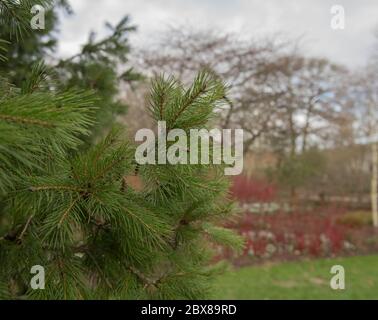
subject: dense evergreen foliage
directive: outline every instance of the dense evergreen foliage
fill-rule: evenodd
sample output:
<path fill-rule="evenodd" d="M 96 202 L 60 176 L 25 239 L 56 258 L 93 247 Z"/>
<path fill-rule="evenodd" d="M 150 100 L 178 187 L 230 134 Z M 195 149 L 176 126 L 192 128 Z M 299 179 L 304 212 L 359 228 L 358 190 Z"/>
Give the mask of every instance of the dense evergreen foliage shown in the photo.
<path fill-rule="evenodd" d="M 0 298 L 69 299 L 83 299 L 202 298 L 206 296 L 211 276 L 220 268 L 211 263 L 213 254 L 212 243 L 220 243 L 241 249 L 242 241 L 230 231 L 222 228 L 220 224 L 233 213 L 232 203 L 227 199 L 228 185 L 221 166 L 201 165 L 136 165 L 134 158 L 135 145 L 124 140 L 121 128 L 114 128 L 99 142 L 90 146 L 87 139 L 112 123 L 112 116 L 100 123 L 107 106 L 113 111 L 121 104 L 115 100 L 120 80 L 134 80 L 139 77 L 129 69 L 120 74 L 116 70 L 117 64 L 124 63 L 129 49 L 125 35 L 132 30 L 126 18 L 113 28 L 110 37 L 96 42 L 93 37 L 78 55 L 52 66 L 42 62 L 44 54 L 41 48 L 37 50 L 33 59 L 26 62 L 15 48 L 24 46 L 25 40 L 37 37 L 28 27 L 31 1 L 0 0 L 0 23 L 11 27 L 2 29 L 1 51 L 0 110 Z M 214 114 L 214 109 L 223 104 L 226 91 L 224 84 L 204 73 L 199 73 L 190 87 L 186 88 L 172 78 L 159 77 L 153 81 L 150 99 L 150 112 L 155 121 L 165 120 L 171 128 L 189 129 L 203 127 Z M 44 290 L 33 290 L 30 286 L 32 265 L 44 266 L 46 274 L 46 286 Z M 8 64 L 17 60 L 19 65 L 15 67 Z M 21 75 L 23 67 L 31 70 Z M 44 6 L 50 1 L 40 1 Z"/>

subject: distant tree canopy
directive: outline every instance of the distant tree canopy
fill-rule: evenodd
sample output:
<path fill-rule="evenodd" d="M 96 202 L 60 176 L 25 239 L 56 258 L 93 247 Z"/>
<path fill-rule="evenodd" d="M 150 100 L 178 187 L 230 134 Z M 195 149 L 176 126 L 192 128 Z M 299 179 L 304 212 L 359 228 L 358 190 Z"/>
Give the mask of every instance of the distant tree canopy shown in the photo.
<path fill-rule="evenodd" d="M 222 120 L 220 125 L 224 127 L 243 128 L 245 132 L 245 152 L 263 148 L 273 149 L 278 152 L 295 153 L 322 142 L 331 142 L 329 137 L 345 125 L 344 109 L 337 96 L 340 81 L 347 73 L 346 69 L 325 59 L 306 57 L 298 53 L 296 41 L 283 41 L 277 36 L 255 39 L 241 40 L 236 34 L 222 34 L 215 31 L 193 31 L 185 27 L 170 28 L 157 42 L 146 49 L 140 49 L 136 54 L 141 65 L 147 67 L 147 74 L 158 74 L 169 70 L 185 82 L 198 68 L 208 70 L 230 86 L 230 95 L 232 102 L 220 112 Z"/>

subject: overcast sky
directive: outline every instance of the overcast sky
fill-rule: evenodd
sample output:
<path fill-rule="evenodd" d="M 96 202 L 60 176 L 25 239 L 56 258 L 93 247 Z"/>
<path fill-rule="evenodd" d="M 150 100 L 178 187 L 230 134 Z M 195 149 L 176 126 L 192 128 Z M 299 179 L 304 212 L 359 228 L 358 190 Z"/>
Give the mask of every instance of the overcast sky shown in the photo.
<path fill-rule="evenodd" d="M 60 27 L 62 39 L 59 50 L 60 54 L 65 56 L 76 52 L 82 43 L 84 43 L 90 30 L 95 30 L 100 36 L 105 21 L 116 23 L 126 14 L 131 15 L 132 20 L 138 27 L 138 33 L 131 39 L 136 43 L 147 43 L 158 36 L 160 32 L 170 25 L 179 24 L 186 24 L 200 28 L 213 28 L 224 31 L 233 31 L 244 35 L 259 36 L 280 32 L 292 37 L 303 36 L 304 53 L 327 57 L 336 62 L 345 64 L 351 67 L 359 66 L 365 62 L 375 42 L 374 32 L 378 27 L 378 0 L 70 0 L 71 4 L 75 12 L 74 16 L 64 17 Z M 330 10 L 333 5 L 342 5 L 345 10 L 345 30 L 332 30 L 330 24 L 332 16 Z"/>

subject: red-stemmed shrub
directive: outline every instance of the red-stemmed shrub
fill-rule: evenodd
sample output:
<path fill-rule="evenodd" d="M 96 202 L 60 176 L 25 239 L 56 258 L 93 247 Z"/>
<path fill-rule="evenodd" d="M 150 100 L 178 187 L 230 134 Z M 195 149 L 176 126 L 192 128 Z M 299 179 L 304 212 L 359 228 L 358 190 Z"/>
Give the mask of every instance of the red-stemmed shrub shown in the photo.
<path fill-rule="evenodd" d="M 262 179 L 252 178 L 242 175 L 234 177 L 231 189 L 231 193 L 235 199 L 243 203 L 254 202 L 269 202 L 274 200 L 276 196 L 277 190 L 275 185 L 266 181 Z"/>
<path fill-rule="evenodd" d="M 278 212 L 274 214 L 256 214 L 247 212 L 232 224 L 228 225 L 228 227 L 235 229 L 246 239 L 245 246 L 242 256 L 237 259 L 248 259 L 254 260 L 269 259 L 279 259 L 283 260 L 307 256 L 312 257 L 332 256 L 344 253 L 347 249 L 351 229 L 346 226 L 337 223 L 338 219 L 345 214 L 345 210 L 340 208 L 331 207 L 302 212 Z M 220 250 L 220 257 L 236 260 L 229 251 Z"/>

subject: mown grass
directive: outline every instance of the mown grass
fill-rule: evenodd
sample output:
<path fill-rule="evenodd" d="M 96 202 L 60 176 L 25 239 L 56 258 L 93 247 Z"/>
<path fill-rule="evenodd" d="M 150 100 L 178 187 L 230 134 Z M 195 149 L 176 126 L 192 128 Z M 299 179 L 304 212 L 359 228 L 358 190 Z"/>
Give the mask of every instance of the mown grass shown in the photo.
<path fill-rule="evenodd" d="M 258 266 L 245 267 L 228 272 L 216 279 L 212 299 L 378 299 L 378 255 L 371 256 L 358 256 L 343 258 L 314 260 L 295 262 L 289 262 L 274 264 L 269 264 Z M 345 290 L 333 290 L 330 286 L 330 281 L 333 275 L 329 272 L 333 265 L 340 265 L 344 267 L 345 271 Z"/>

